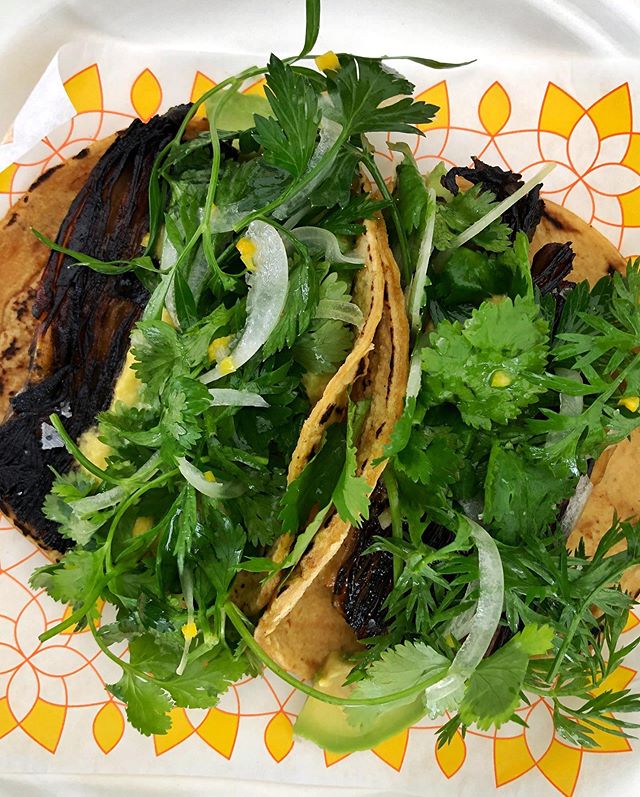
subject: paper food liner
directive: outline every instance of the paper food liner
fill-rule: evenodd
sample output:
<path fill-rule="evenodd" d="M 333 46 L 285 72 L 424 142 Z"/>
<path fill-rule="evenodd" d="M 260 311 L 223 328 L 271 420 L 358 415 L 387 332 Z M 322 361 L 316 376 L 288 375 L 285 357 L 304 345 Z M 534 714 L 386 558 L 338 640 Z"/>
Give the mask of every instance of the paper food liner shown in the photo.
<path fill-rule="evenodd" d="M 302 697 L 272 675 L 236 684 L 212 711 L 174 710 L 172 730 L 165 736 L 145 738 L 126 724 L 122 705 L 105 691 L 104 684 L 118 679 L 118 668 L 98 652 L 89 633 L 65 634 L 40 645 L 37 635 L 61 619 L 63 608 L 27 586 L 30 573 L 47 559 L 4 520 L 0 520 L 0 771 L 7 773 L 106 773 L 220 777 L 328 786 L 361 786 L 395 794 L 486 795 L 498 788 L 507 795 L 569 795 L 636 794 L 640 792 L 640 751 L 625 739 L 600 733 L 598 752 L 568 745 L 554 734 L 549 705 L 541 698 L 519 712 L 529 727 L 507 724 L 497 732 L 457 734 L 448 746 L 437 749 L 435 731 L 445 720 L 425 721 L 367 752 L 338 757 L 293 737 L 292 728 Z M 548 61 L 477 65 L 437 73 L 406 62 L 399 67 L 415 84 L 418 97 L 441 108 L 423 137 L 393 135 L 408 142 L 425 171 L 441 160 L 450 165 L 469 163 L 470 154 L 530 177 L 548 160 L 558 165 L 545 182 L 545 195 L 566 206 L 601 230 L 627 256 L 640 254 L 640 81 L 629 82 L 638 72 L 636 62 Z M 71 44 L 59 51 L 22 109 L 0 149 L 0 208 L 2 215 L 39 176 L 100 137 L 198 96 L 221 78 L 249 64 L 247 57 L 129 49 L 113 45 Z M 634 682 L 640 664 L 637 652 L 609 678 L 604 688 L 622 689 Z M 375 140 L 381 164 L 390 174 L 394 157 L 382 136 Z M 639 611 L 629 617 L 624 644 L 640 631 Z M 261 81 L 246 87 L 249 92 L 261 91 Z"/>

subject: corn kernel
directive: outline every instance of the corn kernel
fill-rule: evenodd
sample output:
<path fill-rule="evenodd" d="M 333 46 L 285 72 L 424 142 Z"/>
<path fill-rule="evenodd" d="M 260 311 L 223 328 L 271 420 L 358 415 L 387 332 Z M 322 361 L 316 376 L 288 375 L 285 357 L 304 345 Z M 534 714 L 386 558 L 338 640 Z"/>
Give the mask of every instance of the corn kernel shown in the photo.
<path fill-rule="evenodd" d="M 252 271 L 256 270 L 253 258 L 256 252 L 256 244 L 248 238 L 240 238 L 236 245 L 236 248 L 240 254 L 240 257 L 247 270 Z"/>
<path fill-rule="evenodd" d="M 491 387 L 500 388 L 504 388 L 509 386 L 512 382 L 512 378 L 506 371 L 498 370 L 493 373 L 491 377 L 490 382 Z"/>
<path fill-rule="evenodd" d="M 640 396 L 625 396 L 620 399 L 618 403 L 619 406 L 623 406 L 631 412 L 637 412 L 640 407 Z"/>
<path fill-rule="evenodd" d="M 219 366 L 220 373 L 223 375 L 227 375 L 233 373 L 236 369 L 233 360 L 232 356 L 228 356 L 220 361 Z"/>
<path fill-rule="evenodd" d="M 222 356 L 220 355 L 226 356 L 228 345 L 231 339 L 231 336 L 225 336 L 214 339 L 209 345 L 208 350 L 208 357 L 210 362 L 216 361 Z"/>
<path fill-rule="evenodd" d="M 332 71 L 338 71 L 341 65 L 337 56 L 333 51 L 330 50 L 325 53 L 315 58 L 315 62 L 318 69 L 323 72 Z"/>
<path fill-rule="evenodd" d="M 214 482 L 217 480 L 216 479 L 212 471 L 208 470 L 203 473 L 204 478 L 208 481 L 210 482 Z"/>
<path fill-rule="evenodd" d="M 136 519 L 132 529 L 132 536 L 137 536 L 145 533 L 150 530 L 153 526 L 153 518 L 146 516 L 141 516 Z"/>
<path fill-rule="evenodd" d="M 196 625 L 193 621 L 183 625 L 181 629 L 183 635 L 186 640 L 191 640 L 197 636 L 198 630 Z"/>
<path fill-rule="evenodd" d="M 145 248 L 148 246 L 150 239 L 150 234 L 146 233 L 141 240 L 141 246 Z"/>

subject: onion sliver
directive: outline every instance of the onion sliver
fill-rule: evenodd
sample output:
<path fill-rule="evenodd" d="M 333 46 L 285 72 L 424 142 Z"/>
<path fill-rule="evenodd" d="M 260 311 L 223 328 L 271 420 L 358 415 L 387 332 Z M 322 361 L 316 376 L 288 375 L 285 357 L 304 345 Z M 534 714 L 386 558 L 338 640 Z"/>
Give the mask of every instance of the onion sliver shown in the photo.
<path fill-rule="evenodd" d="M 240 337 L 232 348 L 229 358 L 225 358 L 228 368 L 222 368 L 220 364 L 199 378 L 205 385 L 216 380 L 242 366 L 264 345 L 278 322 L 285 305 L 288 287 L 288 260 L 284 243 L 275 228 L 263 221 L 255 220 L 248 226 L 246 237 L 255 244 L 256 250 L 253 259 L 255 270 L 248 276 L 249 288 L 246 306 L 247 316 L 245 327 Z"/>
<path fill-rule="evenodd" d="M 242 494 L 245 490 L 244 486 L 236 482 L 223 482 L 209 481 L 200 470 L 190 463 L 183 457 L 179 457 L 176 461 L 180 472 L 187 482 L 201 493 L 211 498 L 218 499 L 224 499 L 237 497 Z"/>
<path fill-rule="evenodd" d="M 362 265 L 364 262 L 364 258 L 354 254 L 347 255 L 342 253 L 337 237 L 330 231 L 319 227 L 309 226 L 303 226 L 291 229 L 291 234 L 306 246 L 318 252 L 322 252 L 327 260 L 334 263 L 342 263 L 356 265 Z"/>
<path fill-rule="evenodd" d="M 128 480 L 132 487 L 128 491 L 126 485 L 119 485 L 102 492 L 79 499 L 70 503 L 73 512 L 80 516 L 88 515 L 106 508 L 112 507 L 137 486 L 152 476 L 158 469 L 160 462 L 160 454 L 156 451 Z"/>
<path fill-rule="evenodd" d="M 418 334 L 422 328 L 421 307 L 426 285 L 428 267 L 433 247 L 433 239 L 436 211 L 436 194 L 433 188 L 427 188 L 427 204 L 425 228 L 419 250 L 415 273 L 408 293 L 407 308 L 411 329 L 414 334 Z"/>
<path fill-rule="evenodd" d="M 468 518 L 464 518 L 461 522 L 469 524 L 469 530 L 477 548 L 479 559 L 479 595 L 475 614 L 469 625 L 468 635 L 444 677 L 425 690 L 426 708 L 431 715 L 435 716 L 456 705 L 462 697 L 466 680 L 470 677 L 482 660 L 498 627 L 502 611 L 504 596 L 504 576 L 500 554 L 494 540 L 479 524 Z"/>
<path fill-rule="evenodd" d="M 212 400 L 212 406 L 238 406 L 266 408 L 270 406 L 259 394 L 241 390 L 231 389 L 214 389 L 209 390 Z"/>
<path fill-rule="evenodd" d="M 565 537 L 569 536 L 578 521 L 593 490 L 593 484 L 588 475 L 582 475 L 578 480 L 574 494 L 569 501 L 560 523 L 561 529 Z"/>

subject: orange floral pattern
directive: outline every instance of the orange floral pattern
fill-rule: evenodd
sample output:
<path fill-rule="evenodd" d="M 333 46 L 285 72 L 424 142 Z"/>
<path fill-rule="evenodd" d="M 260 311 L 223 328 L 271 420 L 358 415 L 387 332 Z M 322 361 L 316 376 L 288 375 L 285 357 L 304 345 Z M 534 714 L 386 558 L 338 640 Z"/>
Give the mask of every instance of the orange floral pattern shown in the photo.
<path fill-rule="evenodd" d="M 545 183 L 545 193 L 600 228 L 628 256 L 640 251 L 640 131 L 635 129 L 631 90 L 625 82 L 591 103 L 549 81 L 539 107 L 532 107 L 529 120 L 514 112 L 507 88 L 499 81 L 488 82 L 476 98 L 476 124 L 457 124 L 456 94 L 444 79 L 417 93 L 417 97 L 440 107 L 434 121 L 423 129 L 426 135 L 405 137 L 424 170 L 443 160 L 448 166 L 467 161 L 470 153 L 530 177 L 545 161 L 558 164 Z M 30 590 L 27 579 L 34 568 L 46 562 L 44 555 L 0 518 L 0 745 L 13 745 L 20 734 L 50 754 L 55 754 L 68 726 L 88 717 L 87 733 L 99 755 L 112 756 L 136 734 L 125 724 L 124 707 L 103 689 L 118 671 L 96 648 L 89 633 L 66 634 L 41 644 L 37 635 L 61 619 L 62 609 L 44 594 Z M 366 768 L 378 759 L 390 775 L 404 773 L 408 757 L 422 757 L 427 749 L 445 781 L 465 778 L 470 757 L 492 763 L 493 782 L 496 788 L 526 777 L 526 789 L 539 791 L 545 781 L 555 794 L 574 795 L 585 760 L 632 751 L 631 743 L 612 734 L 599 733 L 600 749 L 596 752 L 567 745 L 554 734 L 550 706 L 542 697 L 519 711 L 528 726 L 510 724 L 491 734 L 470 730 L 464 739 L 458 732 L 449 744 L 438 749 L 433 735 L 441 723 L 421 724 L 382 743 L 368 753 L 346 755 L 320 754 L 326 773 L 358 759 Z M 267 765 L 282 767 L 304 753 L 292 732 L 301 697 L 272 675 L 255 680 L 247 679 L 233 686 L 218 708 L 203 712 L 174 708 L 170 733 L 148 741 L 157 761 L 199 743 L 221 762 L 232 762 L 246 724 L 254 735 L 259 726 Z M 0 212 L 5 212 L 40 175 L 95 140 L 139 118 L 145 121 L 168 105 L 160 73 L 145 66 L 131 81 L 128 107 L 109 108 L 98 63 L 93 63 L 69 76 L 64 85 L 77 114 L 68 124 L 52 132 L 24 159 L 0 172 Z M 194 70 L 189 98 L 194 101 L 216 83 L 209 70 Z M 621 666 L 599 689 L 627 687 L 636 676 L 636 669 Z M 376 144 L 382 167 L 390 176 L 396 156 L 379 139 Z M 631 613 L 625 632 L 627 640 L 640 633 L 640 618 Z M 252 93 L 263 92 L 264 81 L 258 80 L 245 90 Z"/>

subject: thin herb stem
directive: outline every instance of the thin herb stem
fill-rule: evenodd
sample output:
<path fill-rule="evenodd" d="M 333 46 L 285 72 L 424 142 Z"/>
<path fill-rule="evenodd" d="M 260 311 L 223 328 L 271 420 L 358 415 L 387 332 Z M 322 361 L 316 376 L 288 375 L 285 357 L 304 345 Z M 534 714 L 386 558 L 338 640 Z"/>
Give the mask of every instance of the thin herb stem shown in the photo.
<path fill-rule="evenodd" d="M 124 480 L 113 476 L 99 468 L 86 457 L 75 442 L 74 442 L 65 429 L 60 418 L 57 413 L 50 414 L 50 421 L 64 444 L 66 449 L 76 460 L 81 465 L 89 472 L 101 480 L 116 485 L 121 485 Z"/>
<path fill-rule="evenodd" d="M 323 692 L 314 688 L 296 678 L 275 662 L 261 647 L 256 641 L 247 627 L 243 616 L 233 603 L 227 602 L 225 610 L 228 617 L 249 650 L 273 672 L 287 683 L 310 697 L 329 704 L 347 706 L 376 705 L 382 705 L 418 695 L 427 688 L 441 679 L 444 673 L 419 681 L 412 686 L 402 690 L 373 698 L 345 698 Z"/>
<path fill-rule="evenodd" d="M 391 464 L 388 464 L 383 473 L 383 478 L 389 501 L 389 506 L 391 517 L 392 538 L 401 541 L 403 537 L 402 522 L 397 481 Z M 402 572 L 403 566 L 400 557 L 393 553 L 393 578 L 395 584 Z"/>

